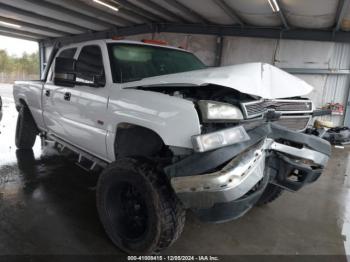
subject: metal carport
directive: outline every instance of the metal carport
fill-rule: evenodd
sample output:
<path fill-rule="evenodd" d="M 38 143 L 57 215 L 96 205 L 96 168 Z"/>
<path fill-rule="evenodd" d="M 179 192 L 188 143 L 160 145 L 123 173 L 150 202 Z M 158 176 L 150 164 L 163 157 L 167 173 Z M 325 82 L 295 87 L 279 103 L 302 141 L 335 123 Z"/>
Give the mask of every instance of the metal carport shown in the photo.
<path fill-rule="evenodd" d="M 102 1 L 86 0 L 62 0 L 58 1 L 50 0 L 0 0 L 0 30 L 1 34 L 26 39 L 36 40 L 45 43 L 53 39 L 65 42 L 76 41 L 83 39 L 107 37 L 114 35 L 131 35 L 143 33 L 166 32 L 219 35 L 224 36 L 244 36 L 325 41 L 346 42 L 350 41 L 350 12 L 348 0 L 338 0 L 334 1 L 324 0 L 295 1 L 287 0 L 254 0 L 250 1 L 238 0 L 158 0 L 149 0 L 145 1 L 137 0 L 106 0 Z M 101 5 L 106 2 L 109 6 Z"/>
<path fill-rule="evenodd" d="M 334 43 L 350 43 L 350 11 L 349 0 L 249 0 L 146 0 L 59 0 L 0 0 L 0 34 L 39 42 L 42 68 L 49 55 L 51 47 L 56 43 L 62 45 L 78 41 L 124 36 L 141 36 L 161 38 L 164 36 L 168 40 L 170 33 L 173 39 L 175 34 L 213 36 L 210 43 L 214 58 L 209 61 L 209 65 L 225 65 L 233 62 L 223 61 L 223 52 L 227 52 L 229 37 L 253 37 L 279 40 L 284 39 L 322 41 L 328 41 Z M 342 50 L 332 57 L 339 57 L 327 66 L 292 66 L 275 63 L 276 59 L 271 62 L 295 74 L 326 76 L 330 78 L 325 81 L 333 84 L 329 89 L 336 88 L 339 82 L 343 83 L 342 91 L 338 95 L 331 90 L 331 100 L 343 99 L 344 105 L 347 100 L 344 95 L 348 96 L 348 78 L 350 66 L 343 66 L 344 62 L 339 61 L 347 57 L 347 47 L 337 46 L 332 48 Z M 345 123 L 349 124 L 350 116 L 345 116 Z M 173 41 L 177 44 L 181 40 Z"/>
<path fill-rule="evenodd" d="M 350 0 L 114 0 L 59 0 L 0 0 L 0 34 L 39 42 L 42 69 L 54 44 L 63 45 L 77 41 L 122 36 L 136 40 L 151 38 L 164 40 L 175 46 L 181 45 L 192 51 L 210 66 L 235 64 L 256 61 L 271 63 L 296 75 L 315 86 L 315 91 L 310 95 L 318 107 L 329 101 L 347 104 L 350 84 Z M 56 156 L 48 157 L 41 149 L 40 140 L 34 150 L 15 151 L 14 140 L 17 112 L 12 101 L 12 86 L 8 85 L 8 94 L 0 93 L 9 107 L 4 107 L 5 113 L 1 123 L 0 172 L 0 242 L 1 258 L 14 260 L 21 255 L 26 258 L 46 260 L 56 255 L 64 259 L 69 255 L 86 260 L 90 255 L 102 261 L 104 255 L 121 254 L 107 239 L 98 220 L 95 204 L 96 197 L 94 177 L 89 175 L 82 169 Z M 256 208 L 245 218 L 227 224 L 215 225 L 204 225 L 197 222 L 190 213 L 187 227 L 181 240 L 169 251 L 169 255 L 218 254 L 248 255 L 249 259 L 254 255 L 281 255 L 285 257 L 297 254 L 297 259 L 307 259 L 312 255 L 322 255 L 322 259 L 339 260 L 341 254 L 350 254 L 350 206 L 349 149 L 334 149 L 333 156 L 325 173 L 315 185 L 296 194 L 289 194 L 269 207 Z M 344 123 L 344 116 L 331 116 L 338 125 Z M 350 116 L 346 115 L 345 124 Z"/>

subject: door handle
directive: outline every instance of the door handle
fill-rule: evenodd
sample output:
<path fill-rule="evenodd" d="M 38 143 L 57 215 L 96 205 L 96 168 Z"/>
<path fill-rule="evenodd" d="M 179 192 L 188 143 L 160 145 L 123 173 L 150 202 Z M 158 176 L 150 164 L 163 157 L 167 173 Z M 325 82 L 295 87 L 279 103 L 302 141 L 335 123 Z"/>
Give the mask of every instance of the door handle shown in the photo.
<path fill-rule="evenodd" d="M 50 95 L 50 90 L 46 90 L 45 93 L 45 94 L 48 98 Z"/>
<path fill-rule="evenodd" d="M 71 95 L 71 93 L 70 92 L 66 92 L 64 95 L 64 100 L 69 101 L 70 101 Z"/>

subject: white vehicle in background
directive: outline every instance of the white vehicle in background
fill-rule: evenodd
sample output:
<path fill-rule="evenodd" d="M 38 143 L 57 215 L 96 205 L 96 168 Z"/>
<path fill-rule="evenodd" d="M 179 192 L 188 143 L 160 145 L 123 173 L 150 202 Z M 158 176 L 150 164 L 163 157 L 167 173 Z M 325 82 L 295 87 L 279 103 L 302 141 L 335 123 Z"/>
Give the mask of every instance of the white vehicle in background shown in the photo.
<path fill-rule="evenodd" d="M 329 143 L 315 136 L 311 136 L 303 133 L 315 113 L 312 101 L 303 97 L 313 88 L 301 80 L 269 64 L 254 63 L 214 68 L 206 68 L 203 63 L 188 51 L 163 45 L 155 41 L 96 40 L 69 45 L 54 50 L 42 80 L 15 82 L 14 97 L 19 112 L 16 135 L 16 146 L 21 149 L 31 149 L 38 134 L 78 153 L 78 161 L 87 160 L 91 162 L 91 169 L 100 166 L 105 168 L 100 176 L 97 188 L 97 206 L 101 221 L 108 235 L 115 245 L 129 254 L 158 252 L 172 244 L 181 234 L 185 220 L 185 209 L 191 209 L 202 221 L 221 222 L 240 217 L 255 205 L 265 204 L 277 198 L 284 190 L 295 191 L 318 179 L 331 153 Z"/>

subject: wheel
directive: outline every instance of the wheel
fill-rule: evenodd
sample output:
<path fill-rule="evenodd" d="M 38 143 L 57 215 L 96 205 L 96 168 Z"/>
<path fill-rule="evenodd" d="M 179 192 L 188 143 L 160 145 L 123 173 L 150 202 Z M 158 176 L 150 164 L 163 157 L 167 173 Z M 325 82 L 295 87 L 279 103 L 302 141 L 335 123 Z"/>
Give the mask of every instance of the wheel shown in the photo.
<path fill-rule="evenodd" d="M 17 120 L 17 122 L 15 140 L 16 147 L 19 149 L 31 149 L 34 145 L 38 131 L 38 130 L 31 114 L 28 108 L 24 106 L 23 105 L 20 109 Z"/>
<path fill-rule="evenodd" d="M 268 184 L 266 188 L 261 197 L 257 203 L 259 206 L 265 205 L 275 200 L 283 194 L 284 189 L 275 185 L 271 184 Z"/>
<path fill-rule="evenodd" d="M 165 177 L 161 172 L 157 171 L 152 163 L 131 158 L 127 158 L 118 160 L 105 169 L 100 176 L 97 187 L 97 207 L 101 222 L 108 236 L 117 247 L 130 254 L 151 254 L 156 253 L 169 246 L 179 237 L 183 229 L 185 221 L 185 211 L 176 196 Z"/>
<path fill-rule="evenodd" d="M 16 152 L 17 163 L 19 170 L 23 173 L 32 175 L 36 173 L 35 170 L 36 162 L 33 150 L 25 150 L 17 149 Z"/>

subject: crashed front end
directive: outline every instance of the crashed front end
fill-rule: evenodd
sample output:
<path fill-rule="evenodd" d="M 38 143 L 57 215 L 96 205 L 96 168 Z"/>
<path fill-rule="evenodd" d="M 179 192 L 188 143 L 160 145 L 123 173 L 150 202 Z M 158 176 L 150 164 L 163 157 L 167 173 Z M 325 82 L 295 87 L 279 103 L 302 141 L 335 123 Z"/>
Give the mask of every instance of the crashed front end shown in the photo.
<path fill-rule="evenodd" d="M 171 179 L 171 184 L 174 190 L 185 206 L 193 210 L 201 220 L 211 222 L 222 222 L 240 217 L 256 204 L 269 183 L 290 191 L 297 191 L 305 185 L 316 181 L 321 174 L 331 154 L 331 148 L 328 142 L 315 136 L 311 136 L 303 133 L 312 118 L 314 111 L 312 102 L 307 99 L 296 98 L 292 99 L 258 100 L 243 102 L 238 105 L 231 105 L 223 103 L 210 101 L 198 101 L 198 108 L 203 124 L 203 131 L 201 135 L 192 137 L 195 153 L 165 168 L 165 172 Z M 231 127 L 220 128 L 212 128 L 214 122 L 232 123 Z M 219 114 L 217 108 L 225 106 L 227 114 Z M 215 116 L 222 119 L 220 121 L 214 120 Z"/>

